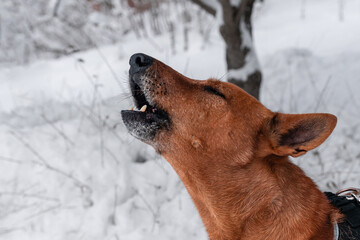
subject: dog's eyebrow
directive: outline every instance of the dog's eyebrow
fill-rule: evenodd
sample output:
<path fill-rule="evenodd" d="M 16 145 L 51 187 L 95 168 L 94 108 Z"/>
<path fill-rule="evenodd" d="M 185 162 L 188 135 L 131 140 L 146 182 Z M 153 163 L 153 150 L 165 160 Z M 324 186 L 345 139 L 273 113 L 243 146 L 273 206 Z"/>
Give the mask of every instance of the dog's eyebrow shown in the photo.
<path fill-rule="evenodd" d="M 208 92 L 219 96 L 223 98 L 224 99 L 226 99 L 224 94 L 223 94 L 216 89 L 210 86 L 204 86 L 204 90 Z"/>

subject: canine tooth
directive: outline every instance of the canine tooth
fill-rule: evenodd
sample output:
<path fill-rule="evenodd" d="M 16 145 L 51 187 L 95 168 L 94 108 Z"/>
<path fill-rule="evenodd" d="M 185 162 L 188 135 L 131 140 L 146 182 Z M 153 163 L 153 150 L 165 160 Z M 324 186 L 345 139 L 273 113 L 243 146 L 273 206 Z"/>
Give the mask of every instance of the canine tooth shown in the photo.
<path fill-rule="evenodd" d="M 147 108 L 147 105 L 146 105 L 142 106 L 143 107 L 139 110 L 142 112 L 145 112 Z"/>
<path fill-rule="evenodd" d="M 130 110 L 133 111 L 134 109 L 134 107 L 131 107 Z"/>

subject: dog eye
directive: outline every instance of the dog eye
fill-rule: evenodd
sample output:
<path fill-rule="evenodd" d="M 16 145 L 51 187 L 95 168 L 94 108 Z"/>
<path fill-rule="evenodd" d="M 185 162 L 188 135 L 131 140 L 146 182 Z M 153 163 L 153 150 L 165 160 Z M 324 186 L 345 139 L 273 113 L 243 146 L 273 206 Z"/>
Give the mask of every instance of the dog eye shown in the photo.
<path fill-rule="evenodd" d="M 205 85 L 204 90 L 210 93 L 214 94 L 223 98 L 224 99 L 225 99 L 225 95 L 220 92 L 214 88 L 210 86 L 206 86 Z"/>

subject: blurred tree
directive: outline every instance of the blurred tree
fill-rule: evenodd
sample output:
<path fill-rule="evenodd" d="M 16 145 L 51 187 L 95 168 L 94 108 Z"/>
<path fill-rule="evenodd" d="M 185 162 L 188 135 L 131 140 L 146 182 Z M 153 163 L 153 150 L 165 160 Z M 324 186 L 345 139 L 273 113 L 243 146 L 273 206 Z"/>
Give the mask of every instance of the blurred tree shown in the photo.
<path fill-rule="evenodd" d="M 218 20 L 220 32 L 226 44 L 226 57 L 228 73 L 228 81 L 237 85 L 258 99 L 261 85 L 262 76 L 253 43 L 251 18 L 254 4 L 256 0 L 190 0 L 199 6 L 211 15 L 215 16 Z"/>
<path fill-rule="evenodd" d="M 198 32 L 204 45 L 208 43 L 208 37 L 212 29 L 214 18 L 187 0 L 82 0 L 0 0 L 0 67 L 14 65 L 30 63 L 37 59 L 62 57 L 76 52 L 121 42 L 129 35 L 133 34 L 139 38 L 147 38 L 152 45 L 160 51 L 164 48 L 150 37 L 155 36 L 169 37 L 170 48 L 172 55 L 182 50 L 187 51 L 192 43 L 189 39 L 192 33 Z"/>
<path fill-rule="evenodd" d="M 106 44 L 114 44 L 123 38 L 123 36 L 130 32 L 131 26 L 128 16 L 129 9 L 125 5 L 125 0 L 88 0 L 84 1 L 72 0 L 0 0 L 0 65 L 23 64 L 31 63 L 34 59 L 59 57 Z"/>
<path fill-rule="evenodd" d="M 133 0 L 127 0 L 127 2 L 130 8 L 134 8 L 135 9 L 139 12 L 143 12 L 151 9 L 152 5 L 151 7 L 151 2 L 149 1 L 141 1 L 137 0 L 139 1 Z"/>

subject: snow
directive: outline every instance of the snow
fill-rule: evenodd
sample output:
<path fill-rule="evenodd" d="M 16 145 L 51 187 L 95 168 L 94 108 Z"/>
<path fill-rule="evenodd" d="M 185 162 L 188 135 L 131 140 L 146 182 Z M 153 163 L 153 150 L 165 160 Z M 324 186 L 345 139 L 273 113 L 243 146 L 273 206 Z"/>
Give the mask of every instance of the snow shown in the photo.
<path fill-rule="evenodd" d="M 242 0 L 230 0 L 230 4 L 235 7 L 238 7 L 240 5 L 241 1 Z"/>
<path fill-rule="evenodd" d="M 217 26 L 222 26 L 224 23 L 223 12 L 222 7 L 219 1 L 216 1 L 215 5 L 214 3 L 213 6 L 215 10 L 216 8 L 216 17 L 215 15 Z"/>
<path fill-rule="evenodd" d="M 143 52 L 157 58 L 190 77 L 198 79 L 206 79 L 210 77 L 223 78 L 226 72 L 224 45 L 214 22 L 208 23 L 214 26 L 207 41 L 199 33 L 191 32 L 189 50 L 184 53 L 180 36 L 177 43 L 176 56 L 171 53 L 171 42 L 168 36 L 151 36 L 152 41 L 129 36 L 118 43 L 75 54 L 55 60 L 41 60 L 26 66 L 16 66 L 0 69 L 0 167 L 3 171 L 0 177 L 0 238 L 7 240 L 64 240 L 81 239 L 88 240 L 197 239 L 207 239 L 205 231 L 190 197 L 170 165 L 149 147 L 136 140 L 127 133 L 121 121 L 119 110 L 130 108 L 132 104 L 127 86 L 128 59 L 133 53 Z M 332 136 L 319 148 L 294 161 L 314 179 L 321 189 L 334 191 L 346 187 L 359 186 L 360 159 L 360 80 L 360 2 L 353 0 L 345 1 L 343 22 L 339 20 L 338 0 L 306 1 L 304 17 L 302 17 L 300 0 L 268 0 L 256 11 L 254 29 L 255 44 L 264 78 L 261 93 L 261 101 L 272 110 L 291 113 L 326 112 L 335 114 L 338 118 L 338 124 Z"/>
<path fill-rule="evenodd" d="M 272 0 L 269 2 L 265 0 L 259 14 L 256 14 L 256 22 L 254 31 L 256 48 L 259 54 L 266 56 L 270 55 L 281 49 L 294 48 L 304 48 L 322 56 L 331 56 L 340 54 L 345 51 L 354 52 L 360 51 L 356 44 L 360 41 L 360 35 L 358 31 L 360 24 L 360 2 L 355 0 L 346 0 L 345 17 L 343 21 L 339 21 L 339 16 L 338 0 L 328 0 L 306 1 L 305 10 L 305 18 L 301 17 L 301 0 L 284 1 L 278 0 Z M 276 16 L 272 16 L 275 12 Z"/>

